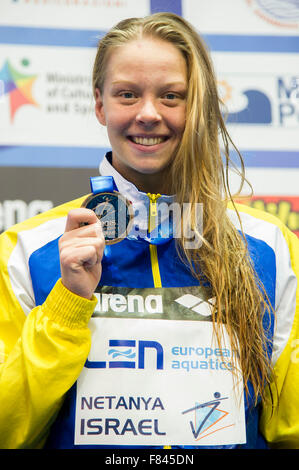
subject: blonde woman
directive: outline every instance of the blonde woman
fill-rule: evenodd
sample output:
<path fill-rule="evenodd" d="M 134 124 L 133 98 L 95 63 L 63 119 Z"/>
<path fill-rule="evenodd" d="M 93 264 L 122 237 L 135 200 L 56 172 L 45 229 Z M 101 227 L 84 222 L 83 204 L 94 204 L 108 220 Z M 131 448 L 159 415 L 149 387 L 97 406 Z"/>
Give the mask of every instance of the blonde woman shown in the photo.
<path fill-rule="evenodd" d="M 229 150 L 231 142 L 223 121 L 212 64 L 202 40 L 188 23 L 176 15 L 163 13 L 121 21 L 100 41 L 94 65 L 93 82 L 96 115 L 101 125 L 106 126 L 112 149 L 100 163 L 100 179 L 94 182 L 93 195 L 70 202 L 16 226 L 1 236 L 1 340 L 3 360 L 0 379 L 0 440 L 0 448 L 88 448 L 92 447 L 199 448 L 232 448 L 299 447 L 297 347 L 298 323 L 298 239 L 275 218 L 234 204 L 228 184 Z M 105 239 L 103 229 L 89 203 L 102 195 L 106 213 L 118 213 L 113 200 L 121 201 L 134 217 L 117 240 Z"/>

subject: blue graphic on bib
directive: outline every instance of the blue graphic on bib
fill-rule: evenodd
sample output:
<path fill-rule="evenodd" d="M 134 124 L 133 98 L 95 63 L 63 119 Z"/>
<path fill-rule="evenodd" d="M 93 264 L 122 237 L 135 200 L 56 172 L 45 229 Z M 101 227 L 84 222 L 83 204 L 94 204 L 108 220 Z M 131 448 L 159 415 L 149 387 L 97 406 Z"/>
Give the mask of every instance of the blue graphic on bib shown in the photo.
<path fill-rule="evenodd" d="M 193 435 L 196 440 L 200 439 L 223 429 L 234 425 L 234 423 L 217 426 L 220 421 L 230 414 L 229 412 L 218 408 L 222 400 L 227 400 L 229 397 L 221 397 L 221 393 L 215 391 L 214 395 L 215 399 L 208 402 L 202 403 L 195 403 L 195 406 L 182 412 L 182 414 L 186 414 L 191 412 L 195 412 L 195 422 L 191 421 L 189 422 Z"/>
<path fill-rule="evenodd" d="M 110 356 L 111 354 L 113 359 L 119 356 L 123 356 L 129 358 L 133 358 L 137 355 L 131 351 L 133 350 L 131 349 L 130 349 L 126 351 L 121 351 L 114 349 L 110 349 L 108 353 Z"/>
<path fill-rule="evenodd" d="M 157 369 L 164 369 L 164 353 L 162 345 L 156 341 L 145 341 L 141 340 L 137 341 L 137 346 L 135 340 L 113 340 L 111 338 L 108 342 L 110 347 L 114 348 L 107 351 L 112 360 L 120 356 L 128 359 L 132 359 L 136 357 L 136 354 L 132 348 L 137 348 L 137 361 L 96 361 L 87 359 L 85 363 L 85 368 L 91 368 L 95 369 L 99 368 L 103 369 L 107 368 L 116 368 L 143 369 L 147 366 L 146 361 L 146 351 L 154 351 L 155 355 L 155 359 L 153 367 Z M 115 349 L 115 347 L 126 347 L 130 348 L 123 351 L 119 349 Z"/>

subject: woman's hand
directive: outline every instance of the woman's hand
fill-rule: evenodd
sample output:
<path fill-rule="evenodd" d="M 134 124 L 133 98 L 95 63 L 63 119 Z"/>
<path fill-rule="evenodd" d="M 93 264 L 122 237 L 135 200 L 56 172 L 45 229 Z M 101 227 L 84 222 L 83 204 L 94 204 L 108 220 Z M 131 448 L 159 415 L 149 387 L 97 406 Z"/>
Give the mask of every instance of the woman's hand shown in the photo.
<path fill-rule="evenodd" d="M 100 222 L 93 211 L 85 208 L 78 208 L 70 211 L 68 215 L 64 234 L 62 236 L 59 241 L 61 276 L 63 285 L 69 290 L 79 296 L 91 299 L 101 277 L 102 271 L 101 261 L 103 256 L 105 242 Z"/>

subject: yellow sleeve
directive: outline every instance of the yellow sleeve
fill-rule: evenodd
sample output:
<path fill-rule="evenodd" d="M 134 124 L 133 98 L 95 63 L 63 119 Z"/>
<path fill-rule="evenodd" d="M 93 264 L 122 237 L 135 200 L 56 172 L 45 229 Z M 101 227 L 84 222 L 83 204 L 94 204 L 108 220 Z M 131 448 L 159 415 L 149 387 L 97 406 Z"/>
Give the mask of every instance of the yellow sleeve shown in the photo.
<path fill-rule="evenodd" d="M 74 383 L 79 375 L 87 357 L 90 347 L 90 333 L 87 324 L 96 304 L 96 298 L 90 301 L 74 295 L 70 292 L 58 281 L 43 305 L 34 308 L 25 320 L 21 334 L 11 351 L 4 349 L 4 360 L 0 368 L 0 448 L 4 449 L 31 448 L 38 448 L 42 447 L 52 423 L 61 406 L 64 395 Z M 5 331 L 1 329 L 2 342 L 5 346 Z M 13 330 L 13 322 L 8 326 L 10 337 Z"/>
<path fill-rule="evenodd" d="M 266 221 L 277 226 L 282 234 L 288 248 L 289 256 L 289 260 L 285 259 L 285 263 L 290 263 L 290 267 L 298 282 L 292 287 L 292 291 L 296 290 L 295 295 L 296 299 L 295 311 L 291 310 L 289 312 L 290 317 L 293 321 L 286 345 L 277 360 L 274 366 L 274 373 L 271 385 L 267 391 L 267 405 L 263 406 L 260 423 L 260 428 L 262 433 L 272 448 L 280 448 L 299 449 L 299 334 L 299 238 L 293 233 L 278 219 L 272 215 L 265 212 L 253 209 L 245 205 L 237 205 L 239 211 L 254 215 L 255 217 Z M 282 302 L 288 303 L 288 294 L 284 293 Z M 276 313 L 276 317 L 280 314 L 278 305 Z M 276 267 L 281 270 L 281 265 Z"/>
<path fill-rule="evenodd" d="M 299 449 L 299 342 L 299 242 L 298 238 L 292 233 L 285 229 L 284 236 L 288 244 L 292 269 L 297 278 L 296 301 L 296 308 L 292 328 L 286 345 L 282 353 L 278 359 L 274 367 L 274 378 L 271 388 L 274 406 L 272 411 L 270 388 L 268 391 L 269 406 L 264 407 L 261 419 L 261 430 L 272 448 L 280 448 Z"/>
<path fill-rule="evenodd" d="M 0 236 L 0 431 L 0 449 L 42 448 L 52 424 L 62 404 L 65 394 L 77 379 L 83 367 L 89 352 L 91 339 L 88 323 L 97 302 L 95 297 L 91 300 L 84 299 L 68 291 L 59 279 L 42 305 L 36 307 L 33 301 L 28 307 L 32 311 L 26 316 L 12 288 L 7 265 L 9 257 L 15 247 L 20 227 L 16 227 Z M 38 225 L 45 216 L 40 216 L 21 225 L 22 230 Z M 30 279 L 25 279 L 26 283 L 30 284 Z M 52 216 L 57 216 L 57 211 Z"/>

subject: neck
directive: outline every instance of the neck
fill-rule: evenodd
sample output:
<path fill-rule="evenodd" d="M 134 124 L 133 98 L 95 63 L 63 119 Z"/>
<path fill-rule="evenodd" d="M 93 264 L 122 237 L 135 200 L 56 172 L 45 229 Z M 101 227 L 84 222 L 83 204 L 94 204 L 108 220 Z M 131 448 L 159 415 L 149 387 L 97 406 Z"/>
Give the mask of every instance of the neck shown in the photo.
<path fill-rule="evenodd" d="M 137 187 L 139 191 L 146 193 L 156 194 L 158 193 L 168 195 L 170 195 L 170 190 L 169 185 L 167 181 L 167 175 L 165 174 L 162 179 L 160 175 L 159 176 L 155 174 L 156 175 L 138 175 L 134 180 L 131 178 L 131 182 Z"/>
<path fill-rule="evenodd" d="M 148 174 L 140 173 L 131 169 L 123 168 L 125 167 L 120 168 L 112 162 L 112 165 L 119 174 L 128 181 L 134 184 L 138 190 L 145 193 L 170 195 L 171 191 L 169 181 L 169 169 L 168 167 L 163 170 L 159 173 L 152 174 Z"/>

